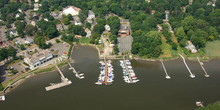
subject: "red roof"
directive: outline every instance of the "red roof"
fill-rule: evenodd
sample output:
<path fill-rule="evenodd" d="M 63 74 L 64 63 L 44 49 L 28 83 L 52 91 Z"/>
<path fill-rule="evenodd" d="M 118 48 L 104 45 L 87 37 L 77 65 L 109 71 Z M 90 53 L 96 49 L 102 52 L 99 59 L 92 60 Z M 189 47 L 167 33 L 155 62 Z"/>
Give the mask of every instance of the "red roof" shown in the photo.
<path fill-rule="evenodd" d="M 63 52 L 63 54 L 68 54 L 65 52 Z"/>

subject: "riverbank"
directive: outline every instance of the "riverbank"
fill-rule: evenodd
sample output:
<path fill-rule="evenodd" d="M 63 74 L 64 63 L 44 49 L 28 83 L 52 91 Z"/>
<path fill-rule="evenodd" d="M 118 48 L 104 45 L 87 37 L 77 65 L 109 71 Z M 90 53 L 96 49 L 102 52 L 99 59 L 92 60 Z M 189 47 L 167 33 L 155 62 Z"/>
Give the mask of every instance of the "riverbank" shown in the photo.
<path fill-rule="evenodd" d="M 48 64 L 48 65 L 42 68 L 37 68 L 33 70 L 22 74 L 15 78 L 5 82 L 5 83 L 2 84 L 4 88 L 3 91 L 0 91 L 0 94 L 6 94 L 13 90 L 18 86 L 21 84 L 27 79 L 31 77 L 32 77 L 36 76 L 40 74 L 44 74 L 50 72 L 56 71 L 56 69 L 54 65 L 50 64 Z M 61 68 L 65 68 L 63 67 L 67 66 L 67 61 L 71 61 L 70 55 L 71 55 L 73 51 L 72 51 L 74 48 L 73 44 L 71 45 L 70 46 L 68 52 L 68 59 L 65 60 L 59 63 L 58 64 L 57 66 Z"/>

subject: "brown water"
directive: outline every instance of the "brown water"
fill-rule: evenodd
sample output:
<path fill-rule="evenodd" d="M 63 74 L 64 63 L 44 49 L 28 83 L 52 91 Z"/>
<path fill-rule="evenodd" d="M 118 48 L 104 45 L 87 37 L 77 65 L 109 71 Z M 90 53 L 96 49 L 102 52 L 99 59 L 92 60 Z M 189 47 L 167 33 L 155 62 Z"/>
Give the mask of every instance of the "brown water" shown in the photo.
<path fill-rule="evenodd" d="M 57 71 L 46 74 L 44 74 L 28 79 L 14 90 L 6 95 L 6 101 L 0 103 L 0 110 L 192 110 L 196 108 L 195 101 L 200 100 L 205 102 L 205 105 L 220 100 L 220 86 L 219 88 L 220 80 L 220 60 L 214 60 L 204 63 L 206 69 L 210 75 L 210 78 L 205 78 L 202 70 L 198 62 L 194 61 L 187 61 L 192 73 L 196 75 L 195 79 L 189 78 L 189 73 L 181 60 L 168 61 L 164 63 L 171 78 L 170 80 L 165 79 L 165 74 L 161 65 L 160 62 L 141 61 L 132 60 L 132 65 L 135 72 L 140 81 L 135 84 L 128 84 L 123 81 L 122 76 L 122 71 L 118 60 L 113 60 L 115 78 L 112 86 L 97 86 L 93 83 L 97 81 L 99 73 L 99 66 L 100 66 L 97 52 L 94 48 L 85 46 L 78 46 L 74 51 L 72 57 L 75 61 L 73 65 L 76 69 L 85 73 L 85 79 L 81 80 L 77 79 L 73 73 L 66 67 L 61 69 L 66 77 L 74 82 L 69 86 L 46 92 L 45 87 L 54 82 L 61 82 Z"/>

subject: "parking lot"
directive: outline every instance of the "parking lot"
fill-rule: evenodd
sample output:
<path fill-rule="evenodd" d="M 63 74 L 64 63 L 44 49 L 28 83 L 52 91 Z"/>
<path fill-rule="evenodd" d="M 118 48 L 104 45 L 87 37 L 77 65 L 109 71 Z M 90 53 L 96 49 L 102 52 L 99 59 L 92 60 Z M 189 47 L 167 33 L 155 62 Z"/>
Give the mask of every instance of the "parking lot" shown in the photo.
<path fill-rule="evenodd" d="M 132 46 L 131 48 L 133 39 L 131 36 L 126 36 L 128 37 L 120 37 L 118 38 L 118 42 L 119 54 L 122 54 L 124 52 L 131 52 Z"/>

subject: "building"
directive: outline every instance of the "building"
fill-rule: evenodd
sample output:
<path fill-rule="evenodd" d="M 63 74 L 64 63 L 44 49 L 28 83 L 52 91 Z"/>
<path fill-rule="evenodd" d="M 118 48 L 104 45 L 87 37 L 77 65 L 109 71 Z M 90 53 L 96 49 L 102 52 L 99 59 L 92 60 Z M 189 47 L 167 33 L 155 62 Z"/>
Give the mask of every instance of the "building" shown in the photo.
<path fill-rule="evenodd" d="M 15 16 L 15 18 L 21 17 L 20 16 L 20 14 L 18 12 Z"/>
<path fill-rule="evenodd" d="M 34 11 L 40 10 L 39 9 L 39 8 L 41 5 L 42 4 L 34 3 Z"/>
<path fill-rule="evenodd" d="M 130 34 L 130 32 L 128 26 L 122 25 L 121 24 L 120 29 L 118 33 L 118 35 L 122 37 L 129 36 Z"/>
<path fill-rule="evenodd" d="M 197 53 L 197 49 L 195 47 L 192 43 L 191 41 L 186 42 L 189 43 L 184 47 L 187 49 L 192 53 L 194 54 Z"/>
<path fill-rule="evenodd" d="M 40 1 L 38 0 L 33 0 L 37 3 Z"/>
<path fill-rule="evenodd" d="M 69 6 L 63 9 L 63 14 L 66 15 L 71 14 L 73 16 L 77 16 L 81 10 L 81 9 L 74 6 Z"/>
<path fill-rule="evenodd" d="M 87 20 L 90 24 L 91 23 L 93 22 L 93 19 L 95 19 L 95 13 L 91 10 L 89 10 Z"/>
<path fill-rule="evenodd" d="M 51 51 L 48 50 L 44 50 L 46 51 L 41 51 L 36 53 L 31 56 L 29 56 L 25 58 L 24 57 L 24 62 L 28 64 L 29 65 L 31 70 L 32 70 L 37 67 L 47 62 L 52 59 L 53 59 L 53 54 L 49 52 Z"/>
<path fill-rule="evenodd" d="M 34 42 L 35 41 L 31 38 L 27 38 L 25 41 L 25 44 L 30 44 L 31 46 Z"/>
<path fill-rule="evenodd" d="M 9 30 L 9 34 L 11 38 L 13 36 L 18 36 L 18 34 L 16 30 L 14 28 L 13 30 Z"/>
<path fill-rule="evenodd" d="M 87 32 L 86 37 L 90 37 L 92 33 L 87 27 L 85 30 L 86 34 Z"/>
<path fill-rule="evenodd" d="M 110 31 L 110 26 L 109 25 L 105 25 L 105 30 Z"/>

